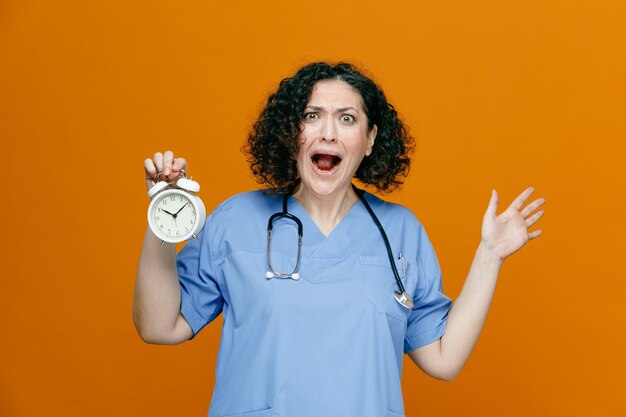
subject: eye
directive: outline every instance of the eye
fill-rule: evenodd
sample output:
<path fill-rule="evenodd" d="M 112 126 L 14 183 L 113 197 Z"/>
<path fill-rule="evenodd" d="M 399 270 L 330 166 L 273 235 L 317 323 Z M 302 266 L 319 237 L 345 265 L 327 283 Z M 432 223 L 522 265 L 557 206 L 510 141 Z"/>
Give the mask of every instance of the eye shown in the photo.
<path fill-rule="evenodd" d="M 341 121 L 345 124 L 353 124 L 355 121 L 355 117 L 349 114 L 345 114 L 341 116 Z"/>
<path fill-rule="evenodd" d="M 314 112 L 308 112 L 304 114 L 303 119 L 306 120 L 313 120 L 317 118 L 318 118 L 318 114 Z"/>

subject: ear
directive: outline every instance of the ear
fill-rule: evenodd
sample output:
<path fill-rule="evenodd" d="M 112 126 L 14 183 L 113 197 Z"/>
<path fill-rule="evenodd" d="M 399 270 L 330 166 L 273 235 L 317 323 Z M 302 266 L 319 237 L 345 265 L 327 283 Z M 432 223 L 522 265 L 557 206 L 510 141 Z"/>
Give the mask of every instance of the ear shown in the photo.
<path fill-rule="evenodd" d="M 367 137 L 368 145 L 365 155 L 368 156 L 372 153 L 372 150 L 374 145 L 378 130 L 377 125 L 373 125 L 373 126 L 368 133 L 368 139 Z"/>

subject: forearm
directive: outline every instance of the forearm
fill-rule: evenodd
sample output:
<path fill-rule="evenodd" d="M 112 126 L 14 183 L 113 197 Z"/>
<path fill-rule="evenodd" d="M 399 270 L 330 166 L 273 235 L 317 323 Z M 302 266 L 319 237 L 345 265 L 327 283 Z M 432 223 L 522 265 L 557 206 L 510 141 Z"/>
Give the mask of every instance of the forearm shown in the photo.
<path fill-rule="evenodd" d="M 496 286 L 498 276 L 503 260 L 487 250 L 482 242 L 478 247 L 467 277 L 460 295 L 454 303 L 448 315 L 445 335 L 441 338 L 440 350 L 442 367 L 451 379 L 458 374 L 467 360 L 483 328 Z"/>
<path fill-rule="evenodd" d="M 161 241 L 147 228 L 137 272 L 133 303 L 133 321 L 138 332 L 145 341 L 153 343 L 168 343 L 173 341 L 167 339 L 174 333 L 180 313 L 180 287 L 176 267 L 176 251 L 175 244 L 167 243 L 161 246 Z"/>
<path fill-rule="evenodd" d="M 545 202 L 544 198 L 537 199 L 523 208 L 524 203 L 534 190 L 530 186 L 514 200 L 503 213 L 497 216 L 498 196 L 494 189 L 483 219 L 481 231 L 481 241 L 460 295 L 448 313 L 445 335 L 437 341 L 408 353 L 414 362 L 429 375 L 446 380 L 452 380 L 459 373 L 469 356 L 482 330 L 496 286 L 498 275 L 504 259 L 510 256 L 524 246 L 528 241 L 541 235 L 542 231 L 538 230 L 529 233 L 527 229 L 537 222 L 543 214 L 543 210 L 531 214 Z"/>

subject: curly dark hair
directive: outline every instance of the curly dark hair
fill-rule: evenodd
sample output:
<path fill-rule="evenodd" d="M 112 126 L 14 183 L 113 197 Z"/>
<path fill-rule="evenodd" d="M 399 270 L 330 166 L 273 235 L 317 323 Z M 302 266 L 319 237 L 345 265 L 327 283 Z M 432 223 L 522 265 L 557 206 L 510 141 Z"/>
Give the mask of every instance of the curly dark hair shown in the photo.
<path fill-rule="evenodd" d="M 265 107 L 254 124 L 246 142 L 242 149 L 258 182 L 267 186 L 277 193 L 292 192 L 298 183 L 298 175 L 295 156 L 298 150 L 297 136 L 301 133 L 303 113 L 308 102 L 314 85 L 320 80 L 337 79 L 346 82 L 358 91 L 362 98 L 368 121 L 368 130 L 376 125 L 378 130 L 372 153 L 364 158 L 354 176 L 363 183 L 373 185 L 379 193 L 390 191 L 403 183 L 402 178 L 408 175 L 410 164 L 409 153 L 414 149 L 414 141 L 392 105 L 388 103 L 384 94 L 379 86 L 348 63 L 330 64 L 322 61 L 304 66 L 293 77 L 282 80 L 277 91 L 269 96 Z"/>

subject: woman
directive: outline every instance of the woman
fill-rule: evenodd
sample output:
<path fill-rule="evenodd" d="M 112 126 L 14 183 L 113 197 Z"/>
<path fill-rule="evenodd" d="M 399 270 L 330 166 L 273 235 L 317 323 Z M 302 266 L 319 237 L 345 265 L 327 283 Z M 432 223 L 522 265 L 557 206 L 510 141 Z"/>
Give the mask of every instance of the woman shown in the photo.
<path fill-rule="evenodd" d="M 176 257 L 174 245 L 162 243 L 147 230 L 138 269 L 133 312 L 134 322 L 141 337 L 149 343 L 176 344 L 191 338 L 223 311 L 224 323 L 216 370 L 216 384 L 208 416 L 300 416 L 402 416 L 404 412 L 400 380 L 404 352 L 427 374 L 443 380 L 453 380 L 466 361 L 483 326 L 503 260 L 542 232 L 526 230 L 542 216 L 542 210 L 530 215 L 545 202 L 540 198 L 521 209 L 533 190 L 527 189 L 501 214 L 496 216 L 497 196 L 494 190 L 483 220 L 482 237 L 463 289 L 454 306 L 441 290 L 441 274 L 433 248 L 422 226 L 408 209 L 382 200 L 351 185 L 353 177 L 382 191 L 393 190 L 408 171 L 412 139 L 378 86 L 348 64 L 315 63 L 302 68 L 294 77 L 283 80 L 254 125 L 245 149 L 257 180 L 272 189 L 239 194 L 221 204 L 208 219 L 198 241 L 189 241 Z M 144 162 L 148 188 L 160 170 L 172 181 L 186 168 L 186 160 L 165 151 Z M 281 217 L 274 222 L 269 259 L 266 226 L 271 215 L 285 211 L 301 220 L 303 229 L 301 253 L 298 257 L 297 223 Z M 395 264 L 387 256 L 386 238 Z"/>

